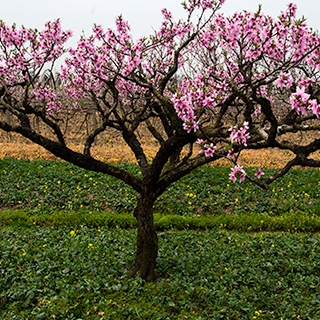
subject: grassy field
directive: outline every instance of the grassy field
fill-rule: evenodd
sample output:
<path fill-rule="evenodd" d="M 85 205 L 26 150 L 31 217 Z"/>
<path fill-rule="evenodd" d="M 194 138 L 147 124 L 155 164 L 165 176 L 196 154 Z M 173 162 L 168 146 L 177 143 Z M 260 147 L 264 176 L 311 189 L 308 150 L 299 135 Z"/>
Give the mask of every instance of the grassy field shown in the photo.
<path fill-rule="evenodd" d="M 135 221 L 131 214 L 134 207 L 136 194 L 124 184 L 112 178 L 83 170 L 63 162 L 4 159 L 0 161 L 0 319 L 18 319 L 320 319 L 320 235 L 319 170 L 293 170 L 282 179 L 273 184 L 268 191 L 258 189 L 248 182 L 234 184 L 228 180 L 229 168 L 207 166 L 199 169 L 175 184 L 156 203 L 155 225 L 159 231 L 158 281 L 154 284 L 145 283 L 138 278 L 130 279 L 127 268 L 133 263 L 135 244 Z M 131 164 L 118 164 L 138 175 L 139 169 Z"/>
<path fill-rule="evenodd" d="M 228 177 L 230 169 L 224 166 L 204 166 L 182 179 L 170 187 L 159 199 L 155 208 L 156 213 L 163 214 L 173 214 L 181 216 L 208 216 L 223 214 L 267 214 L 271 216 L 280 216 L 291 211 L 320 216 L 320 195 L 319 191 L 320 177 L 320 170 L 291 170 L 285 177 L 274 182 L 268 191 L 259 188 L 247 181 L 241 184 L 231 182 Z M 136 200 L 136 194 L 129 186 L 109 176 L 83 170 L 65 162 L 45 161 L 40 160 L 34 161 L 10 159 L 1 159 L 0 164 L 0 209 L 11 208 L 30 209 L 34 212 L 47 212 L 59 210 L 84 210 L 88 212 L 110 211 L 116 213 L 132 213 Z M 132 164 L 118 164 L 134 173 L 139 176 L 139 168 Z M 274 173 L 273 169 L 265 170 L 266 174 Z M 254 173 L 256 169 L 248 169 L 248 172 Z"/>
<path fill-rule="evenodd" d="M 135 232 L 133 230 L 97 228 L 90 228 L 84 226 L 76 228 L 56 227 L 39 227 L 12 229 L 6 228 L 1 231 L 1 272 L 0 283 L 2 319 L 197 319 L 320 319 L 320 287 L 319 279 L 320 269 L 319 253 L 320 235 L 272 233 L 243 234 L 221 230 L 209 231 L 168 231 L 160 234 L 160 250 L 158 260 L 159 279 L 156 284 L 143 283 L 140 279 L 130 279 L 126 267 L 133 261 Z"/>

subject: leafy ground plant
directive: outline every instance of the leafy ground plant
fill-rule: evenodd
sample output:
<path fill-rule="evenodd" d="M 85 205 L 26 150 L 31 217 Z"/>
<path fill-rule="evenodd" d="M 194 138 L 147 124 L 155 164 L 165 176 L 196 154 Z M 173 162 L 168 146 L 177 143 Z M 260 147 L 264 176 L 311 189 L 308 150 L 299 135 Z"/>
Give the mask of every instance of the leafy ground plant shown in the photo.
<path fill-rule="evenodd" d="M 154 219 L 154 226 L 157 231 L 174 230 L 214 230 L 218 228 L 241 232 L 255 232 L 259 231 L 270 232 L 278 231 L 295 232 L 320 232 L 320 217 L 316 215 L 311 215 L 300 211 L 296 211 L 278 216 L 274 216 L 267 214 L 251 214 L 253 213 L 226 215 L 227 214 L 200 216 L 186 216 L 166 214 L 155 214 Z M 61 211 L 43 212 L 40 210 L 28 210 L 26 211 L 17 209 L 15 210 L 6 210 L 0 211 L 0 227 L 29 227 L 33 226 L 52 227 L 65 227 L 76 228 L 82 225 L 90 227 L 103 227 L 111 229 L 117 227 L 128 229 L 136 228 L 137 220 L 130 214 L 117 214 L 110 212 L 96 212 L 76 211 L 71 212 Z"/>
<path fill-rule="evenodd" d="M 189 0 L 182 3 L 186 18 L 174 20 L 169 10 L 162 9 L 163 20 L 160 28 L 151 34 L 136 40 L 132 36 L 129 24 L 120 14 L 113 29 L 95 25 L 91 35 L 81 37 L 76 46 L 67 50 L 65 46 L 73 31 L 62 29 L 60 19 L 46 23 L 42 31 L 0 23 L 0 32 L 3 36 L 0 49 L 1 68 L 0 107 L 0 129 L 10 133 L 18 134 L 43 147 L 57 157 L 85 169 L 113 176 L 134 189 L 138 196 L 133 213 L 137 221 L 137 246 L 133 274 L 140 274 L 142 279 L 152 282 L 156 280 L 155 268 L 158 251 L 158 237 L 152 221 L 157 200 L 170 186 L 196 169 L 225 157 L 234 162 L 229 177 L 234 182 L 247 179 L 266 190 L 270 190 L 270 184 L 296 166 L 320 168 L 320 161 L 315 157 L 320 146 L 318 137 L 320 108 L 318 92 L 320 71 L 320 35 L 308 27 L 304 18 L 297 18 L 297 5 L 291 4 L 276 18 L 263 14 L 260 6 L 256 12 L 236 12 L 228 18 L 218 13 L 225 0 Z M 238 161 L 243 150 L 261 150 L 275 148 L 294 154 L 276 174 L 268 175 L 259 168 L 253 175 L 248 175 Z M 95 140 L 102 138 L 109 142 L 115 135 L 129 147 L 141 172 L 140 177 L 113 164 L 110 159 L 103 161 L 93 152 Z M 141 133 L 143 128 L 152 139 L 157 150 L 151 158 L 142 144 L 145 139 Z M 70 131 L 81 133 L 77 151 L 72 148 Z M 79 191 L 82 206 L 86 206 L 90 195 L 86 186 Z M 53 71 L 65 51 L 69 54 L 62 63 L 59 71 Z M 51 196 L 50 202 L 56 199 L 44 186 L 43 192 Z M 237 197 L 228 212 L 236 211 Z M 193 193 L 188 192 L 188 204 L 192 205 Z"/>
<path fill-rule="evenodd" d="M 131 279 L 128 274 L 128 266 L 133 263 L 135 231 L 119 229 L 91 228 L 82 226 L 77 228 L 59 227 L 3 228 L 0 237 L 2 246 L 0 262 L 0 311 L 3 319 L 199 319 L 319 319 L 320 289 L 319 275 L 320 271 L 320 237 L 316 234 L 263 233 L 243 234 L 222 230 L 208 231 L 168 231 L 160 233 L 160 247 L 158 259 L 158 283 L 146 283 L 140 279 Z"/>
<path fill-rule="evenodd" d="M 229 168 L 220 166 L 205 166 L 196 170 L 171 186 L 157 201 L 155 207 L 155 213 L 189 216 L 200 215 L 211 215 L 237 213 L 265 213 L 276 216 L 297 210 L 310 214 L 320 215 L 320 198 L 317 186 L 320 182 L 320 171 L 316 169 L 302 170 L 297 169 L 291 171 L 281 179 L 274 182 L 268 191 L 259 189 L 246 180 L 242 185 L 231 182 L 228 178 Z M 63 210 L 110 211 L 117 213 L 132 213 L 136 203 L 136 192 L 122 182 L 106 175 L 90 172 L 64 162 L 46 161 L 34 161 L 11 159 L 1 159 L 0 164 L 0 208 L 11 208 L 38 209 L 42 211 Z M 139 167 L 132 164 L 118 164 L 122 167 L 125 167 L 135 175 L 139 175 Z M 266 170 L 270 174 L 274 172 L 271 170 Z"/>

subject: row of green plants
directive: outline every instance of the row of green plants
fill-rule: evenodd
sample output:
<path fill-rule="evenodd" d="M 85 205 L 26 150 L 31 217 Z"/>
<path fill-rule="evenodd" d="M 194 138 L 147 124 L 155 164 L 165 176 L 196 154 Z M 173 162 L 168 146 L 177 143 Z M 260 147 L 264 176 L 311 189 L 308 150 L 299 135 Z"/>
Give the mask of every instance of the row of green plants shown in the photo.
<path fill-rule="evenodd" d="M 301 211 L 307 214 L 320 215 L 320 198 L 319 193 L 320 171 L 316 169 L 303 170 L 299 169 L 291 170 L 287 175 L 273 183 L 267 191 L 261 189 L 246 180 L 241 184 L 232 182 L 227 178 L 231 168 L 219 166 L 205 166 L 196 170 L 171 186 L 159 199 L 156 204 L 155 212 L 159 214 L 168 214 L 184 216 L 198 216 L 251 213 L 268 214 L 272 216 L 279 216 L 291 211 Z M 122 182 L 110 176 L 84 170 L 65 162 L 43 161 L 34 161 L 11 159 L 1 159 L 0 164 L 0 209 L 11 208 L 19 208 L 45 211 L 56 210 L 78 211 L 82 209 L 91 212 L 97 212 L 108 211 L 116 213 L 132 213 L 136 203 L 136 194 L 134 190 Z M 128 169 L 137 176 L 141 173 L 135 164 L 118 164 Z M 274 170 L 265 170 L 266 175 L 274 173 Z M 254 169 L 248 171 L 254 173 Z"/>
<path fill-rule="evenodd" d="M 172 229 L 179 230 L 214 230 L 219 228 L 241 232 L 255 232 L 264 231 L 271 232 L 276 231 L 299 232 L 320 232 L 320 217 L 316 215 L 311 215 L 298 211 L 292 211 L 280 216 L 272 216 L 268 214 L 256 214 L 250 213 L 246 214 L 202 216 L 189 216 L 154 214 L 154 225 L 157 231 L 163 231 Z M 4 227 L 7 226 L 15 228 L 20 227 L 44 226 L 51 227 L 60 227 L 64 226 L 73 227 L 78 227 L 84 225 L 90 227 L 103 227 L 111 229 L 117 227 L 128 229 L 134 229 L 136 226 L 136 221 L 132 214 L 117 214 L 110 212 L 93 212 L 89 213 L 85 211 L 55 211 L 47 212 L 28 210 L 4 210 L 0 212 L 0 226 Z"/>
<path fill-rule="evenodd" d="M 35 226 L 28 228 L 3 227 L 0 234 L 1 249 L 0 256 L 0 315 L 3 320 L 25 319 L 205 319 L 320 319 L 320 257 L 320 238 L 319 234 L 303 233 L 238 233 L 221 229 L 201 231 L 189 230 L 172 230 L 159 233 L 160 245 L 158 260 L 158 279 L 156 283 L 145 283 L 139 278 L 129 278 L 129 267 L 133 262 L 136 232 L 132 229 L 112 228 L 96 228 L 84 226 L 72 227 L 50 227 Z"/>

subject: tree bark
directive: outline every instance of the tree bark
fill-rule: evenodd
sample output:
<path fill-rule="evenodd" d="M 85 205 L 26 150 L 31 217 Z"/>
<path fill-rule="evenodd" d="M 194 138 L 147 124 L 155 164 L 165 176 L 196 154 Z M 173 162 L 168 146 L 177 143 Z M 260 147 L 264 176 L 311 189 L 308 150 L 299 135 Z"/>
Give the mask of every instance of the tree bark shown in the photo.
<path fill-rule="evenodd" d="M 137 206 L 134 211 L 134 215 L 137 221 L 137 239 L 136 254 L 135 261 L 133 269 L 133 275 L 139 274 L 141 278 L 149 282 L 152 282 L 156 280 L 156 274 L 155 270 L 156 266 L 156 260 L 158 252 L 158 238 L 153 223 L 153 208 L 156 198 L 151 196 L 147 194 L 148 195 L 140 195 Z"/>

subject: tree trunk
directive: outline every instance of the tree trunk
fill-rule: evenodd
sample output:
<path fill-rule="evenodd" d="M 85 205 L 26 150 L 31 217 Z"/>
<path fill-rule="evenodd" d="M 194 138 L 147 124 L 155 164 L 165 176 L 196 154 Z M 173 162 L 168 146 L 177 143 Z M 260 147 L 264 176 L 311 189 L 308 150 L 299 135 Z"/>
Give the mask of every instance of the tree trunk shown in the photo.
<path fill-rule="evenodd" d="M 141 278 L 149 282 L 152 282 L 156 280 L 156 275 L 155 271 L 156 265 L 156 260 L 158 252 L 158 238 L 153 223 L 153 207 L 155 202 L 155 198 L 151 196 L 145 195 L 143 196 L 141 195 L 138 200 L 138 204 L 134 211 L 134 215 L 137 221 L 137 244 L 135 261 L 133 269 L 133 275 L 139 274 Z"/>

